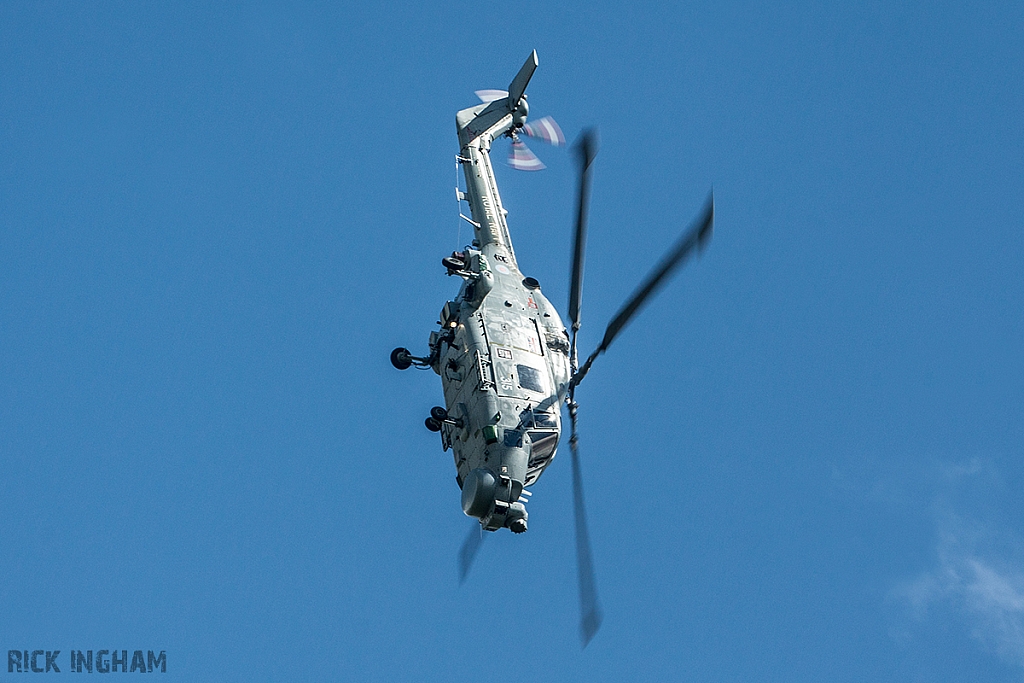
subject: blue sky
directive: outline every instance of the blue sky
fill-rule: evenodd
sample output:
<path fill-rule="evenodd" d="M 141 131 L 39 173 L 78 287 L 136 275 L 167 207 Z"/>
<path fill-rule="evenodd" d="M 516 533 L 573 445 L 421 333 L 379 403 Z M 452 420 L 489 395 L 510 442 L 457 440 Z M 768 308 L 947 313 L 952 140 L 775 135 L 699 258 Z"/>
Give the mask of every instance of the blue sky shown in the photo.
<path fill-rule="evenodd" d="M 169 680 L 452 680 L 499 676 L 533 681 L 1016 681 L 1024 677 L 1024 427 L 1024 211 L 1023 8 L 1017 3 L 694 4 L 532 3 L 159 5 L 21 2 L 0 4 L 0 650 L 166 649 Z M 553 115 L 571 139 L 587 124 L 600 127 L 602 146 L 595 167 L 581 347 L 592 349 L 615 310 L 715 187 L 715 240 L 619 338 L 579 390 L 584 471 L 604 625 L 587 650 L 579 650 L 568 453 L 534 487 L 529 534 L 489 536 L 466 585 L 457 585 L 456 553 L 471 522 L 462 515 L 451 460 L 421 421 L 442 396 L 435 374 L 393 371 L 387 355 L 395 345 L 422 351 L 441 305 L 457 291 L 438 260 L 469 237 L 457 218 L 454 114 L 481 88 L 504 88 L 534 47 L 541 64 L 529 88 L 533 115 Z M 520 264 L 565 311 L 575 177 L 566 151 L 535 146 L 548 169 L 539 175 L 496 169 Z"/>

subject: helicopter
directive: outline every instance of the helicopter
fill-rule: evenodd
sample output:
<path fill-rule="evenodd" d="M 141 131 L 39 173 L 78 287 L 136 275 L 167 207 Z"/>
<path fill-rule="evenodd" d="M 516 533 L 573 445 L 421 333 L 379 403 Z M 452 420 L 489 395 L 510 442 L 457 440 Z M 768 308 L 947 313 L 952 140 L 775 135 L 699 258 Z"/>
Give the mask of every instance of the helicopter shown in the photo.
<path fill-rule="evenodd" d="M 461 576 L 465 578 L 484 534 L 506 528 L 517 535 L 527 531 L 530 490 L 555 458 L 562 431 L 561 409 L 564 404 L 570 423 L 570 447 L 581 619 L 580 634 L 585 648 L 603 621 L 595 581 L 582 483 L 575 392 L 598 356 L 602 355 L 649 298 L 688 257 L 704 248 L 712 235 L 714 220 L 713 190 L 700 213 L 611 320 L 598 347 L 580 365 L 577 348 L 577 334 L 580 329 L 586 231 L 592 163 L 597 152 L 596 132 L 586 129 L 575 147 L 580 168 L 568 308 L 569 329 L 544 294 L 537 280 L 520 272 L 490 158 L 492 142 L 503 137 L 512 139 L 510 167 L 531 171 L 543 166 L 519 138 L 523 134 L 559 144 L 565 139 L 550 116 L 527 124 L 529 109 L 525 90 L 539 63 L 535 49 L 505 90 L 476 91 L 483 103 L 456 112 L 456 123 L 460 149 L 456 159 L 465 177 L 466 191 L 456 189 L 461 217 L 474 227 L 472 244 L 441 259 L 447 274 L 463 280 L 457 296 L 442 306 L 438 330 L 430 332 L 427 356 L 416 356 L 404 347 L 393 349 L 390 359 L 395 369 L 430 368 L 441 377 L 445 405 L 432 408 L 424 426 L 440 435 L 442 449 L 453 453 L 463 513 L 478 520 L 460 551 Z M 468 202 L 470 217 L 461 213 L 461 202 Z"/>

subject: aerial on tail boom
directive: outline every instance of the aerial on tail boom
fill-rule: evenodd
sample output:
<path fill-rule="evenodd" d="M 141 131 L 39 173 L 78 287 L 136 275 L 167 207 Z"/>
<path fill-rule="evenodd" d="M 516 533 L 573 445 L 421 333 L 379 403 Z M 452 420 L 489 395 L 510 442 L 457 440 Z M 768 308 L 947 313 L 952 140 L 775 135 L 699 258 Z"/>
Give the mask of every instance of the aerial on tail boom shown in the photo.
<path fill-rule="evenodd" d="M 544 166 L 519 139 L 520 133 L 557 145 L 565 143 L 563 133 L 549 116 L 527 124 L 528 107 L 525 91 L 539 62 L 533 51 L 506 90 L 476 91 L 483 103 L 457 112 L 456 120 L 460 149 L 457 159 L 465 175 L 466 191 L 457 190 L 460 200 L 468 203 L 470 216 L 460 215 L 474 227 L 472 245 L 441 260 L 448 274 L 463 279 L 458 295 L 442 307 L 438 330 L 430 333 L 429 354 L 418 358 L 404 348 L 396 348 L 390 357 L 395 368 L 430 367 L 441 377 L 445 406 L 434 407 L 425 422 L 427 428 L 440 433 L 443 450 L 452 450 L 464 514 L 480 521 L 459 553 L 463 579 L 481 542 L 480 530 L 495 531 L 505 527 L 518 534 L 527 531 L 529 490 L 554 459 L 562 430 L 560 407 L 566 404 L 572 427 L 570 440 L 581 610 L 581 635 L 585 646 L 601 623 L 584 503 L 576 427 L 575 390 L 599 354 L 603 353 L 649 297 L 694 250 L 705 245 L 713 226 L 713 200 L 612 321 L 599 348 L 578 368 L 576 338 L 579 329 L 590 166 L 596 151 L 596 136 L 585 132 L 579 147 L 581 175 L 572 267 L 570 306 L 571 335 L 535 280 L 520 273 L 489 154 L 493 142 L 502 136 L 513 139 L 509 165 L 520 170 L 538 170 Z"/>

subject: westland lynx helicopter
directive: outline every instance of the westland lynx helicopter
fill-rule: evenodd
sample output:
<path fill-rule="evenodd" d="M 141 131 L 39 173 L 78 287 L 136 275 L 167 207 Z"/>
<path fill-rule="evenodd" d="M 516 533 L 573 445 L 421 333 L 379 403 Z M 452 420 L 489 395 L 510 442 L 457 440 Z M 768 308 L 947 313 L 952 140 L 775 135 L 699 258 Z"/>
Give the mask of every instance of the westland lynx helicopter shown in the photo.
<path fill-rule="evenodd" d="M 590 169 L 596 150 L 596 136 L 587 130 L 578 144 L 580 178 L 572 264 L 569 309 L 570 333 L 534 278 L 523 276 L 518 267 L 489 155 L 491 144 L 499 137 L 512 138 L 510 165 L 527 171 L 544 167 L 518 137 L 524 134 L 557 144 L 565 141 L 555 122 L 547 117 L 527 125 L 528 103 L 524 92 L 539 62 L 534 50 L 505 91 L 477 91 L 483 103 L 457 112 L 456 119 L 460 150 L 457 160 L 465 174 L 466 192 L 457 191 L 459 200 L 468 202 L 471 218 L 460 214 L 474 229 L 473 245 L 441 260 L 448 274 L 463 279 L 457 297 L 442 306 L 438 330 L 430 333 L 428 355 L 418 358 L 402 347 L 392 351 L 391 362 L 396 368 L 429 367 L 441 377 L 446 407 L 434 407 L 425 423 L 428 429 L 440 433 L 443 450 L 452 449 L 463 511 L 488 532 L 506 528 L 517 534 L 527 531 L 529 490 L 555 458 L 562 427 L 559 407 L 566 405 L 571 427 L 570 444 L 581 614 L 581 634 L 584 647 L 598 630 L 602 618 L 596 592 L 581 477 L 575 391 L 591 367 L 654 292 L 687 257 L 704 246 L 712 234 L 714 214 L 713 195 L 695 220 L 611 321 L 599 346 L 579 365 L 576 340 L 580 322 Z M 482 540 L 481 529 L 474 529 L 459 554 L 463 579 Z"/>

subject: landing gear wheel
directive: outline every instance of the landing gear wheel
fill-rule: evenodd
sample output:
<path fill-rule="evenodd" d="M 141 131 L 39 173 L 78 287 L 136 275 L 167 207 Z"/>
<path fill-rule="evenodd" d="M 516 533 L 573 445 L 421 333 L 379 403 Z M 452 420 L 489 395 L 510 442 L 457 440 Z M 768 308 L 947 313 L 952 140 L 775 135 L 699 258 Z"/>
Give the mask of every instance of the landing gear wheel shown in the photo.
<path fill-rule="evenodd" d="M 442 264 L 450 273 L 465 270 L 465 263 L 461 259 L 454 257 L 446 257 L 442 259 Z"/>
<path fill-rule="evenodd" d="M 390 359 L 391 362 L 394 367 L 399 370 L 404 370 L 409 368 L 412 364 L 410 357 L 410 352 L 404 348 L 400 347 L 395 349 L 391 352 Z"/>
<path fill-rule="evenodd" d="M 439 432 L 441 428 L 441 423 L 437 420 L 432 417 L 428 417 L 425 421 L 425 425 L 428 430 L 434 432 Z"/>
<path fill-rule="evenodd" d="M 438 422 L 442 422 L 447 419 L 448 415 L 447 411 L 443 408 L 439 406 L 436 406 L 430 409 L 430 417 Z"/>

